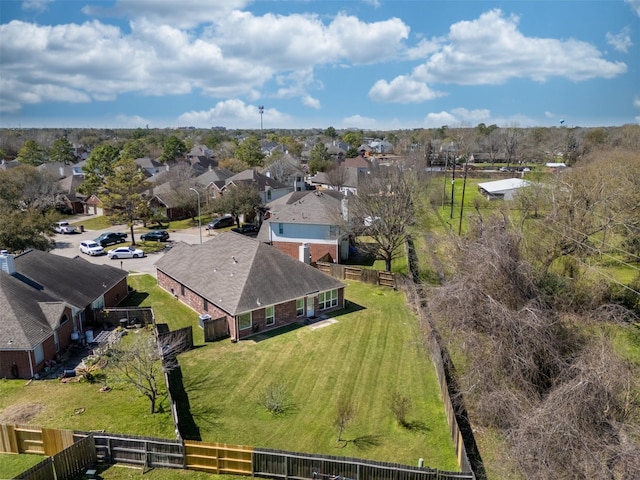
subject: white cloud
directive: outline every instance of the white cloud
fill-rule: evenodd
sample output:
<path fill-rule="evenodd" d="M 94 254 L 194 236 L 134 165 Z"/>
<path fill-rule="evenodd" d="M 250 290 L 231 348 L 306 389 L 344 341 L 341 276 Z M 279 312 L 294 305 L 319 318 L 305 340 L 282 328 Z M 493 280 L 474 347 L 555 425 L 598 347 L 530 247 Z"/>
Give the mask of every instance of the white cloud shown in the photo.
<path fill-rule="evenodd" d="M 314 77 L 314 69 L 327 65 L 382 62 L 395 57 L 402 49 L 410 28 L 397 18 L 371 23 L 362 22 L 356 17 L 340 14 L 326 21 L 315 15 L 256 15 L 236 9 L 246 5 L 246 0 L 212 3 L 208 1 L 168 2 L 161 0 L 120 0 L 111 10 L 96 6 L 85 7 L 85 14 L 126 15 L 131 18 L 128 31 L 95 20 L 79 24 L 44 26 L 15 20 L 0 26 L 0 55 L 3 60 L 3 81 L 14 87 L 0 91 L 0 101 L 7 109 L 16 110 L 16 105 L 48 100 L 37 92 L 37 88 L 66 89 L 91 100 L 112 99 L 122 94 L 134 92 L 143 95 L 182 95 L 197 92 L 216 98 L 244 97 L 251 99 L 273 96 L 281 98 L 299 97 L 306 105 L 317 108 L 319 103 L 310 92 L 323 87 Z M 278 91 L 264 91 L 278 77 Z M 191 31 L 184 28 L 198 24 L 206 24 L 199 31 Z M 63 102 L 74 95 L 64 94 Z"/>
<path fill-rule="evenodd" d="M 347 129 L 351 128 L 364 129 L 375 129 L 380 128 L 379 124 L 376 119 L 369 117 L 362 116 L 358 114 L 343 118 L 340 124 L 340 128 Z"/>
<path fill-rule="evenodd" d="M 120 128 L 143 128 L 147 126 L 150 122 L 142 117 L 135 115 L 128 115 L 122 114 L 115 117 L 116 123 Z"/>
<path fill-rule="evenodd" d="M 179 116 L 177 120 L 179 125 L 186 125 L 207 128 L 218 125 L 224 125 L 229 128 L 247 128 L 247 126 L 253 124 L 260 125 L 260 114 L 257 105 L 249 105 L 238 99 L 232 99 L 219 102 L 212 108 L 208 110 L 186 112 Z M 275 109 L 265 107 L 263 115 L 264 124 L 274 128 L 280 128 L 290 125 L 291 119 L 288 115 L 282 113 Z"/>
<path fill-rule="evenodd" d="M 431 90 L 426 83 L 417 81 L 407 76 L 398 76 L 390 82 L 383 80 L 378 80 L 372 87 L 369 92 L 369 97 L 374 100 L 383 102 L 404 103 L 417 103 L 432 99 L 444 95 L 444 93 Z"/>
<path fill-rule="evenodd" d="M 611 62 L 604 59 L 600 51 L 591 44 L 574 39 L 560 40 L 549 38 L 526 37 L 518 29 L 519 18 L 515 16 L 505 17 L 501 10 L 494 9 L 471 21 L 462 21 L 452 24 L 446 37 L 426 46 L 432 47 L 437 43 L 442 42 L 437 51 L 428 57 L 426 62 L 418 66 L 408 75 L 400 75 L 390 82 L 378 80 L 371 89 L 370 95 L 374 94 L 382 101 L 403 103 L 424 101 L 443 94 L 432 91 L 429 86 L 438 83 L 450 83 L 462 85 L 494 85 L 503 84 L 512 79 L 525 78 L 538 82 L 543 82 L 552 77 L 560 77 L 575 81 L 597 78 L 611 78 L 626 72 L 628 66 L 621 62 Z M 410 91 L 402 93 L 406 87 Z"/>
<path fill-rule="evenodd" d="M 630 4 L 631 7 L 639 17 L 640 15 L 640 0 L 625 0 L 625 2 Z"/>
<path fill-rule="evenodd" d="M 99 5 L 86 5 L 82 10 L 86 15 L 98 17 L 125 17 L 137 21 L 147 21 L 156 25 L 168 24 L 180 28 L 189 28 L 208 23 L 214 23 L 237 9 L 245 7 L 251 1 L 245 0 L 227 0 L 215 2 L 208 0 L 182 0 L 178 1 L 156 0 L 118 0 L 113 7 L 103 7 Z"/>
<path fill-rule="evenodd" d="M 628 27 L 624 27 L 621 32 L 617 34 L 613 34 L 608 31 L 606 35 L 607 43 L 614 47 L 615 50 L 627 53 L 629 48 L 633 45 L 630 35 L 630 31 Z"/>
<path fill-rule="evenodd" d="M 301 98 L 303 104 L 308 107 L 316 109 L 320 109 L 321 108 L 321 104 L 319 100 L 309 95 L 306 95 Z"/>
<path fill-rule="evenodd" d="M 404 54 L 406 58 L 410 60 L 426 58 L 431 54 L 437 51 L 441 48 L 441 42 L 437 39 L 430 40 L 422 39 L 418 43 L 415 47 L 408 48 Z"/>
<path fill-rule="evenodd" d="M 637 108 L 640 108 L 640 97 L 636 97 L 638 96 L 634 97 L 633 106 Z"/>
<path fill-rule="evenodd" d="M 450 112 L 460 119 L 460 122 L 465 123 L 475 124 L 486 121 L 490 118 L 490 110 L 486 109 L 479 109 L 469 110 L 465 108 L 459 107 L 461 108 L 454 108 Z"/>
<path fill-rule="evenodd" d="M 424 118 L 423 125 L 426 128 L 436 128 L 440 127 L 444 125 L 451 125 L 459 123 L 459 120 L 455 116 L 448 112 L 442 111 L 438 113 L 430 113 Z"/>
<path fill-rule="evenodd" d="M 364 3 L 372 6 L 375 8 L 379 8 L 381 5 L 381 1 L 379 0 L 363 0 Z"/>
<path fill-rule="evenodd" d="M 553 113 L 549 111 L 545 111 L 544 114 L 546 118 L 555 118 L 556 115 Z"/>
<path fill-rule="evenodd" d="M 53 0 L 24 0 L 22 3 L 21 8 L 26 11 L 31 11 L 42 12 L 46 10 L 48 6 Z"/>

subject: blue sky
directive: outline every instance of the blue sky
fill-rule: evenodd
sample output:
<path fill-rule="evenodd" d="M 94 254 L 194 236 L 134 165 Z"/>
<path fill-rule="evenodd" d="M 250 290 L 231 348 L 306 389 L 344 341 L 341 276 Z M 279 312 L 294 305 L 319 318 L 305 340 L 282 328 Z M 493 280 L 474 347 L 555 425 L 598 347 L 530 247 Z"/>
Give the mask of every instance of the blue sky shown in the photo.
<path fill-rule="evenodd" d="M 264 106 L 263 128 L 352 128 L 382 130 L 478 125 L 522 126 L 604 126 L 640 123 L 640 0 L 433 1 L 429 0 L 348 0 L 344 1 L 152 0 L 0 0 L 0 127 L 83 127 L 160 128 L 178 126 L 245 128 L 260 128 L 259 105 Z"/>

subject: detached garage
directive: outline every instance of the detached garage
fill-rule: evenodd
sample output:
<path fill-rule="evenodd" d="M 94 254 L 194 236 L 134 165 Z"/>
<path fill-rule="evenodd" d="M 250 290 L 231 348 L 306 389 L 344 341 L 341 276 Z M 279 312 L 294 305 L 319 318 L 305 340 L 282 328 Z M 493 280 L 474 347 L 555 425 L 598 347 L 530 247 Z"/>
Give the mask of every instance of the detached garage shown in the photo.
<path fill-rule="evenodd" d="M 486 197 L 489 200 L 501 199 L 506 200 L 512 200 L 520 189 L 532 185 L 529 181 L 517 178 L 512 178 L 490 182 L 479 183 L 478 188 L 482 195 Z"/>

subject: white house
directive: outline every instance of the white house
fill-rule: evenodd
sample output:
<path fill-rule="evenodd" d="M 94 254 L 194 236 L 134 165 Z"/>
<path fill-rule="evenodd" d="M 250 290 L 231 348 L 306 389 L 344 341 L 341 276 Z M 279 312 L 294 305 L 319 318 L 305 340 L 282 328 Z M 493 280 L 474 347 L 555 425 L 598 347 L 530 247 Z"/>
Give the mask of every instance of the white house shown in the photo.
<path fill-rule="evenodd" d="M 509 178 L 509 179 L 480 183 L 478 185 L 479 191 L 489 200 L 499 199 L 512 200 L 521 188 L 529 186 L 532 182 L 517 178 Z"/>

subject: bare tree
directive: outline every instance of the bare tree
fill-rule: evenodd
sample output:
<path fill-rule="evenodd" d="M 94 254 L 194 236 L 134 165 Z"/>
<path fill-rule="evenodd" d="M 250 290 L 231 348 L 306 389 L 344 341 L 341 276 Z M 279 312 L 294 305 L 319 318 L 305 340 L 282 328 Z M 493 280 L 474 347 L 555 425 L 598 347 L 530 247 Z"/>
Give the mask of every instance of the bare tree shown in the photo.
<path fill-rule="evenodd" d="M 333 166 L 326 174 L 327 181 L 329 182 L 329 185 L 339 191 L 346 183 L 348 179 L 348 169 L 342 162 Z"/>
<path fill-rule="evenodd" d="M 174 335 L 164 336 L 160 345 L 153 336 L 144 331 L 136 331 L 132 339 L 120 342 L 117 347 L 112 349 L 107 353 L 111 360 L 110 365 L 118 379 L 132 386 L 150 401 L 150 413 L 156 413 L 157 402 L 165 395 L 164 373 L 172 370 L 177 367 L 176 355 L 185 349 L 186 345 L 182 337 Z"/>
<path fill-rule="evenodd" d="M 346 428 L 352 421 L 355 417 L 356 411 L 352 401 L 344 395 L 341 395 L 338 399 L 336 406 L 336 410 L 334 420 L 334 426 L 338 428 L 338 435 L 337 442 L 347 442 L 342 438 L 342 434 Z"/>
<path fill-rule="evenodd" d="M 522 133 L 521 129 L 515 123 L 498 131 L 501 131 L 501 137 L 506 158 L 508 164 L 519 162 L 518 161 L 517 157 L 520 140 Z"/>
<path fill-rule="evenodd" d="M 413 222 L 414 218 L 415 179 L 412 173 L 402 171 L 396 167 L 377 167 L 358 184 L 358 192 L 356 196 L 351 197 L 349 205 L 350 217 L 366 225 L 365 234 L 371 237 L 375 243 L 378 254 L 385 262 L 385 269 L 390 272 L 392 260 L 398 256 L 406 237 L 406 227 Z"/>

